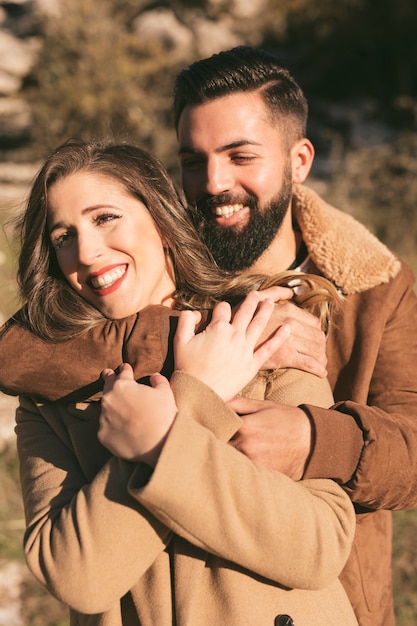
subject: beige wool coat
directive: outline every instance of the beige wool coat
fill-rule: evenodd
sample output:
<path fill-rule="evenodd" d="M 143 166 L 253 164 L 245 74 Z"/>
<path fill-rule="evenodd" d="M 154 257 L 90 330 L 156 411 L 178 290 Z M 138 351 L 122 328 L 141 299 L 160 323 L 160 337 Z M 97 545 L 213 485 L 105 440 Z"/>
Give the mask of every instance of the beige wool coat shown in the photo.
<path fill-rule="evenodd" d="M 17 435 L 26 516 L 25 553 L 31 571 L 51 592 L 71 607 L 71 626 L 142 626 L 168 625 L 200 626 L 218 624 L 273 625 L 277 615 L 290 614 L 296 626 L 354 626 L 357 622 L 338 576 L 350 552 L 354 531 L 354 511 L 348 496 L 333 481 L 317 479 L 298 482 L 256 465 L 226 443 L 240 426 L 240 418 L 202 383 L 178 371 L 171 377 L 179 412 L 153 474 L 144 464 L 132 464 L 112 457 L 99 445 L 96 436 L 100 406 L 97 401 L 65 405 L 58 403 L 37 403 L 23 396 L 17 415 Z M 304 390 L 315 403 L 332 401 L 327 382 L 299 372 L 285 372 L 260 379 L 250 393 L 272 395 L 276 385 L 283 394 L 287 379 L 289 394 L 303 389 L 303 379 L 309 379 Z"/>

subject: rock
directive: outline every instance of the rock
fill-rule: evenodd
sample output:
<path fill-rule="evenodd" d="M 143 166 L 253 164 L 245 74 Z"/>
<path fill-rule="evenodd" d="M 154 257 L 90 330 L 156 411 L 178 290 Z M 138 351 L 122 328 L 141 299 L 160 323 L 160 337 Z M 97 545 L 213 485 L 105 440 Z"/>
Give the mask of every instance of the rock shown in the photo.
<path fill-rule="evenodd" d="M 237 34 L 233 32 L 233 18 L 229 16 L 219 21 L 214 21 L 203 18 L 197 19 L 194 24 L 194 29 L 197 48 L 199 57 L 207 57 L 224 49 L 230 48 L 243 43 L 241 39 Z"/>
<path fill-rule="evenodd" d="M 172 10 L 163 8 L 158 8 L 143 13 L 133 21 L 134 32 L 144 41 L 159 40 L 163 45 L 165 49 L 169 51 L 179 60 L 186 58 L 189 53 L 193 48 L 193 41 L 194 37 L 192 31 L 179 21 Z"/>
<path fill-rule="evenodd" d="M 5 183 L 22 184 L 26 187 L 29 187 L 29 185 L 41 165 L 37 163 L 14 163 L 7 161 L 9 162 L 0 163 L 0 186 Z M 0 200 L 3 195 L 1 186 L 0 189 Z"/>
<path fill-rule="evenodd" d="M 25 566 L 21 563 L 14 561 L 0 560 L 0 626 L 25 626 L 21 614 L 22 605 L 21 594 L 21 588 L 25 571 Z"/>
<path fill-rule="evenodd" d="M 29 73 L 34 61 L 33 50 L 31 43 L 17 38 L 8 32 L 0 31 L 0 69 L 4 72 L 21 79 Z"/>
<path fill-rule="evenodd" d="M 12 75 L 0 68 L 0 96 L 10 95 L 18 92 L 21 86 L 21 80 L 19 77 Z"/>
<path fill-rule="evenodd" d="M 35 4 L 37 9 L 42 13 L 53 16 L 57 16 L 60 15 L 60 8 L 58 0 L 35 0 Z M 21 0 L 24 1 L 26 0 Z"/>
<path fill-rule="evenodd" d="M 261 13 L 265 8 L 266 0 L 233 0 L 231 8 L 233 15 L 237 18 L 243 18 L 245 19 L 255 17 Z"/>
<path fill-rule="evenodd" d="M 29 105 L 21 99 L 15 98 L 0 98 L 0 144 L 6 140 L 20 140 L 25 138 L 29 134 L 31 123 L 31 113 Z"/>

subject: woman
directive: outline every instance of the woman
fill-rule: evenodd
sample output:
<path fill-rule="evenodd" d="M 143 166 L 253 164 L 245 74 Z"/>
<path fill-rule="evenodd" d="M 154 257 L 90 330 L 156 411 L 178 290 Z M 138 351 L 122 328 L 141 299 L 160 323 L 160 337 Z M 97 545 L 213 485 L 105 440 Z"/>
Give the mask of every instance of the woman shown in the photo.
<path fill-rule="evenodd" d="M 0 340 L 11 383 L 1 376 L 3 390 L 22 393 L 16 427 L 26 519 L 25 552 L 30 569 L 51 592 L 70 607 L 71 625 L 277 624 L 289 614 L 297 626 L 321 624 L 349 625 L 357 623 L 337 577 L 349 554 L 355 523 L 350 500 L 336 484 L 327 480 L 295 481 L 256 465 L 228 444 L 241 422 L 226 402 L 248 383 L 254 397 L 286 393 L 281 376 L 270 372 L 250 382 L 277 345 L 279 334 L 256 347 L 273 305 L 252 292 L 233 316 L 226 301 L 216 305 L 203 333 L 194 334 L 200 313 L 186 311 L 179 316 L 173 357 L 169 342 L 177 315 L 173 308 L 208 308 L 220 298 L 235 301 L 250 289 L 262 286 L 260 277 L 237 278 L 219 273 L 190 227 L 166 172 L 155 159 L 133 146 L 101 146 L 72 142 L 60 147 L 47 160 L 34 183 L 22 221 L 18 279 L 26 305 L 17 323 L 8 323 Z M 309 378 L 308 387 L 328 404 L 332 401 L 324 381 Z M 98 403 L 97 367 L 106 367 L 104 398 Z M 18 362 L 6 357 L 11 346 L 27 345 Z M 99 351 L 84 370 L 84 356 L 97 340 Z M 118 377 L 110 370 L 132 355 L 134 370 L 124 365 Z M 307 399 L 303 373 L 294 388 Z M 151 374 L 151 386 L 136 383 L 134 379 Z M 60 384 L 68 373 L 72 398 Z M 169 382 L 159 372 L 172 373 L 174 357 L 176 368 Z M 118 345 L 123 359 L 110 353 Z"/>

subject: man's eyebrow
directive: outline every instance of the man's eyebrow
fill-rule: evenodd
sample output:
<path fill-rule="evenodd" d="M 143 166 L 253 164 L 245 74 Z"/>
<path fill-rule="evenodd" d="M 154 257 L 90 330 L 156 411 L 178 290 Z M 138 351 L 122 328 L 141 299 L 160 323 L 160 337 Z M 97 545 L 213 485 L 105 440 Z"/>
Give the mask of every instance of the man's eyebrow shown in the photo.
<path fill-rule="evenodd" d="M 241 147 L 246 146 L 259 146 L 261 143 L 245 139 L 241 139 L 243 140 L 238 140 L 225 145 L 218 148 L 214 151 L 218 154 L 225 152 L 232 149 Z M 179 147 L 178 156 L 185 153 L 198 155 L 199 154 L 204 154 L 204 152 L 187 145 L 184 145 Z"/>

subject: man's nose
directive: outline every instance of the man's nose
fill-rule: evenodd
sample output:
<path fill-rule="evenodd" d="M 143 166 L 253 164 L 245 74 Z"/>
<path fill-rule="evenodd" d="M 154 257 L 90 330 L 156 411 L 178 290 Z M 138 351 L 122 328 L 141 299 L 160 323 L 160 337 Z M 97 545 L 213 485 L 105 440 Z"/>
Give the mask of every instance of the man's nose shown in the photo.
<path fill-rule="evenodd" d="M 206 193 L 210 195 L 217 195 L 224 192 L 231 191 L 234 185 L 234 178 L 229 167 L 214 160 L 207 163 L 206 180 Z"/>

